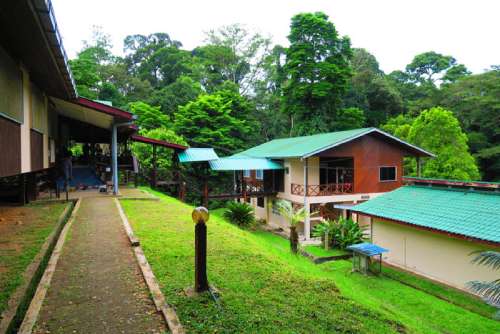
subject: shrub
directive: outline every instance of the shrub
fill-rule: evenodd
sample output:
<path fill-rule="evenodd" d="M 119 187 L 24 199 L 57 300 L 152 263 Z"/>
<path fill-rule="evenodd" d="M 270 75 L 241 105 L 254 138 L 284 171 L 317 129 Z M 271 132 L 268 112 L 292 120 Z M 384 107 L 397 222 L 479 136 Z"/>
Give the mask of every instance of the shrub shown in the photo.
<path fill-rule="evenodd" d="M 255 221 L 254 210 L 251 206 L 246 203 L 233 202 L 229 202 L 226 207 L 227 210 L 224 212 L 224 216 L 228 221 L 241 227 L 250 227 Z"/>
<path fill-rule="evenodd" d="M 332 221 L 325 221 L 315 226 L 312 236 L 321 237 L 324 243 L 326 249 L 331 246 L 337 247 L 343 249 L 353 244 L 359 243 L 364 241 L 364 229 L 360 227 L 358 223 L 355 222 L 351 219 L 346 219 L 341 216 L 338 220 Z"/>

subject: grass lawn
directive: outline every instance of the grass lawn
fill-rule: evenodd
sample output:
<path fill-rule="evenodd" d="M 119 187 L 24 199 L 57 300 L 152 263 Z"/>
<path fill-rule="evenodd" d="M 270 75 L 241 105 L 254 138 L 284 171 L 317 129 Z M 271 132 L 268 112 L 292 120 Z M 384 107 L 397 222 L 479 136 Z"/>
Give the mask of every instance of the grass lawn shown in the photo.
<path fill-rule="evenodd" d="M 287 240 L 269 233 L 244 231 L 228 223 L 217 214 L 213 214 L 208 225 L 209 260 L 208 268 L 209 280 L 220 290 L 222 299 L 222 311 L 207 297 L 187 298 L 182 290 L 193 284 L 194 228 L 190 215 L 192 208 L 174 199 L 155 193 L 161 198 L 161 202 L 142 202 L 122 200 L 124 208 L 158 279 L 169 303 L 175 306 L 181 321 L 189 332 L 206 333 L 378 333 L 404 332 L 415 333 L 492 333 L 500 331 L 500 323 L 384 276 L 380 277 L 365 277 L 359 274 L 351 274 L 351 262 L 342 260 L 316 265 L 304 257 L 290 254 Z"/>
<path fill-rule="evenodd" d="M 474 312 L 489 317 L 497 310 L 494 307 L 483 302 L 481 299 L 473 297 L 458 290 L 421 277 L 416 276 L 402 270 L 396 268 L 384 267 L 383 272 L 384 276 L 394 279 L 418 289 L 455 304 Z"/>
<path fill-rule="evenodd" d="M 336 248 L 332 248 L 327 250 L 322 246 L 311 245 L 309 246 L 304 247 L 304 250 L 308 253 L 317 257 L 342 256 L 348 254 L 348 252 Z"/>
<path fill-rule="evenodd" d="M 51 232 L 67 204 L 58 203 L 40 205 L 36 204 L 22 207 L 4 207 L 0 208 L 0 314 L 5 309 L 10 295 L 23 281 L 23 274 L 28 266 L 32 261 Z"/>

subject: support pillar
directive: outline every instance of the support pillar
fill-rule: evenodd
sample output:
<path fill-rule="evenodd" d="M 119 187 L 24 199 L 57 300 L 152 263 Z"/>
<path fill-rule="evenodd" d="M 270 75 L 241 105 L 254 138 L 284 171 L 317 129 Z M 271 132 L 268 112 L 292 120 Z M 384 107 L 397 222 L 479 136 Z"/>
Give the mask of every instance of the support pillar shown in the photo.
<path fill-rule="evenodd" d="M 419 157 L 416 158 L 417 162 L 417 177 L 421 177 L 421 158 Z"/>
<path fill-rule="evenodd" d="M 153 145 L 152 167 L 151 175 L 151 179 L 150 186 L 153 188 L 155 188 L 157 184 L 157 145 Z"/>
<path fill-rule="evenodd" d="M 117 142 L 117 125 L 113 123 L 112 129 L 112 133 L 111 154 L 112 172 L 113 194 L 116 195 L 118 194 L 118 175 L 117 148 L 118 143 Z"/>
<path fill-rule="evenodd" d="M 241 171 L 241 186 L 243 201 L 246 202 L 247 200 L 247 188 L 245 179 L 243 171 Z"/>
<path fill-rule="evenodd" d="M 309 240 L 310 238 L 310 207 L 308 201 L 308 158 L 305 158 L 304 163 L 304 202 L 303 204 L 305 209 L 305 213 L 306 215 L 304 221 L 304 234 L 305 240 Z"/>

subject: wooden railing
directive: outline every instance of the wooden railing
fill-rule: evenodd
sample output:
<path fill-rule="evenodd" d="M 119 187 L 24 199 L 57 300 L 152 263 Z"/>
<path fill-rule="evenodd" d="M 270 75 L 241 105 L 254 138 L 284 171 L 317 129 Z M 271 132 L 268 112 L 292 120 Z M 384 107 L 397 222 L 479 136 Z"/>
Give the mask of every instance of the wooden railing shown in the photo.
<path fill-rule="evenodd" d="M 353 193 L 353 183 L 330 183 L 332 184 L 308 185 L 307 188 L 307 196 L 327 196 L 340 194 Z M 294 195 L 299 195 L 304 196 L 305 189 L 304 185 L 292 183 L 291 186 L 291 193 Z"/>

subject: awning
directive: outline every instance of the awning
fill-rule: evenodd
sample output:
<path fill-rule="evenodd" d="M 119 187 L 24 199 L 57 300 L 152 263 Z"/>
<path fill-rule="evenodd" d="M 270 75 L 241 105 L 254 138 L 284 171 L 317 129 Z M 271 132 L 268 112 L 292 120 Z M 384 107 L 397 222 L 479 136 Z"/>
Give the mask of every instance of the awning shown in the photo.
<path fill-rule="evenodd" d="M 352 251 L 355 252 L 360 253 L 366 256 L 370 256 L 379 255 L 389 251 L 386 249 L 381 247 L 374 244 L 368 243 L 361 243 L 359 244 L 355 244 L 347 247 L 347 249 Z"/>
<path fill-rule="evenodd" d="M 179 161 L 182 163 L 193 162 L 205 162 L 219 159 L 219 158 L 213 148 L 189 148 L 178 154 Z"/>
<path fill-rule="evenodd" d="M 270 170 L 283 169 L 283 166 L 279 163 L 276 162 L 269 159 L 261 158 L 221 158 L 221 159 L 209 161 L 210 166 L 212 170 L 222 171 L 251 170 Z"/>
<path fill-rule="evenodd" d="M 51 98 L 59 115 L 104 129 L 111 129 L 113 123 L 120 122 L 124 122 L 133 121 L 134 115 L 123 110 L 108 105 L 83 98 L 79 98 L 73 101 L 68 101 L 56 98 Z"/>
<path fill-rule="evenodd" d="M 186 150 L 187 146 L 182 145 L 168 142 L 161 140 L 146 137 L 138 135 L 133 135 L 129 138 L 133 141 L 147 144 L 156 145 L 160 146 L 177 150 Z"/>

